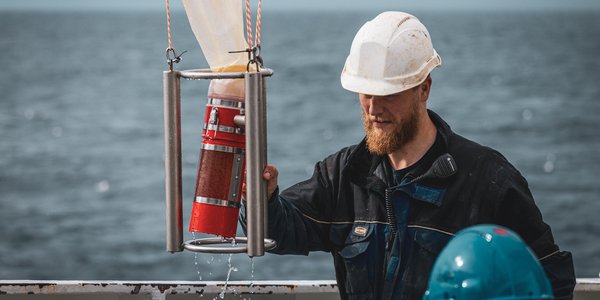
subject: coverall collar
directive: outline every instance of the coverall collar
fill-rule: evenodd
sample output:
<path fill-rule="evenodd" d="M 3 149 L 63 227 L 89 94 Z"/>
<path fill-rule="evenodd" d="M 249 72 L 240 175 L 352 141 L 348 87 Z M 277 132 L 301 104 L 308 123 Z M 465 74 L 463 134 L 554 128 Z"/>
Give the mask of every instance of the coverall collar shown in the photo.
<path fill-rule="evenodd" d="M 387 188 L 393 185 L 393 169 L 386 156 L 374 155 L 367 150 L 366 141 L 365 137 L 351 153 L 347 163 L 343 171 L 348 177 L 351 182 L 359 186 L 367 188 L 379 194 Z M 434 153 L 429 156 L 413 170 L 406 175 L 406 178 L 415 178 L 424 173 L 430 168 L 434 160 L 439 156 L 447 152 L 449 139 L 450 135 L 454 134 L 447 123 L 433 111 L 428 110 L 429 116 L 435 125 L 442 140 L 442 147 Z M 442 188 L 446 186 L 449 179 L 427 179 L 417 183 L 421 186 L 432 186 L 438 188 Z M 426 199 L 419 199 L 439 205 L 438 201 L 429 201 Z"/>

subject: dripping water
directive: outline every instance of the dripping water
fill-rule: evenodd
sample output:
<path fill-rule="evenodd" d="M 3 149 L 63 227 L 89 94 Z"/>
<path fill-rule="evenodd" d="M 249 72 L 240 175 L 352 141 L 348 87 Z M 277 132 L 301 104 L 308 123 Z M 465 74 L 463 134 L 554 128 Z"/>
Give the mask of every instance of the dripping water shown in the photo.
<path fill-rule="evenodd" d="M 237 272 L 238 270 L 237 268 L 232 266 L 231 261 L 233 254 L 229 254 L 228 261 L 228 270 L 227 275 L 224 286 L 219 295 L 220 300 L 221 299 L 224 299 L 225 294 L 231 275 L 232 272 Z M 236 246 L 234 245 L 236 244 L 235 239 L 232 239 L 232 245 Z M 236 293 L 235 288 L 233 291 L 235 295 Z"/>
<path fill-rule="evenodd" d="M 202 276 L 200 271 L 199 260 L 199 256 L 198 252 L 194 252 L 194 263 L 198 278 L 199 281 L 202 281 Z M 192 236 L 194 240 L 196 239 L 196 235 L 195 232 L 192 232 Z"/>

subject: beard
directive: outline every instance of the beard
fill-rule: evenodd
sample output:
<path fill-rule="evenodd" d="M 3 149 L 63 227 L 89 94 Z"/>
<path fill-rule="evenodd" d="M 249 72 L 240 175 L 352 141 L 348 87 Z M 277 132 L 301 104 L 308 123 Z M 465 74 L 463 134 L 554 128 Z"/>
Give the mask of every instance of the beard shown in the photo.
<path fill-rule="evenodd" d="M 419 121 L 419 113 L 417 105 L 412 105 L 408 114 L 405 118 L 399 119 L 392 119 L 392 131 L 384 131 L 373 127 L 373 122 L 363 110 L 361 114 L 366 135 L 366 143 L 368 151 L 377 155 L 385 155 L 393 152 L 401 148 L 414 139 L 416 135 Z"/>

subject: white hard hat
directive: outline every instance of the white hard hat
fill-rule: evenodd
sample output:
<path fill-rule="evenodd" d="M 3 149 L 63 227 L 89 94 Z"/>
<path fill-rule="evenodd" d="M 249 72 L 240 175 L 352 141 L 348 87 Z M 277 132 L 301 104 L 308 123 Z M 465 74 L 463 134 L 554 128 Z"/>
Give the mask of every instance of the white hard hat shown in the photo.
<path fill-rule="evenodd" d="M 441 59 L 433 47 L 430 36 L 425 26 L 415 17 L 409 14 L 401 12 L 384 12 L 362 26 L 356 35 L 354 39 L 341 76 L 341 84 L 347 90 L 358 93 L 379 96 L 395 94 L 416 86 L 424 81 L 433 68 L 441 65 Z"/>

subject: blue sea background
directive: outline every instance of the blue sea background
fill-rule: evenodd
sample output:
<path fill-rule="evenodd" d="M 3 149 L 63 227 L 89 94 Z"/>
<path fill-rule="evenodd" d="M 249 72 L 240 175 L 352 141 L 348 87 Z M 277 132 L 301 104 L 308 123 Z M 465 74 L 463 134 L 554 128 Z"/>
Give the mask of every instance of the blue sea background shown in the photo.
<path fill-rule="evenodd" d="M 170 254 L 165 251 L 165 231 L 163 149 L 162 71 L 167 69 L 164 50 L 167 46 L 165 14 L 158 10 L 3 10 L 0 14 L 0 279 L 160 280 L 224 280 L 229 270 L 229 255 L 182 253 Z M 573 251 L 577 277 L 599 277 L 600 268 L 600 121 L 600 10 L 525 9 L 526 10 L 411 10 L 427 25 L 444 65 L 435 71 L 429 106 L 446 119 L 457 133 L 501 151 L 527 178 L 535 198 L 561 249 Z M 310 176 L 315 162 L 344 146 L 356 143 L 363 137 L 357 97 L 341 88 L 338 78 L 355 31 L 377 11 L 266 11 L 261 22 L 264 63 L 276 72 L 268 81 L 268 122 L 269 162 L 279 167 L 282 189 Z M 329 253 L 313 253 L 307 257 L 269 255 L 251 260 L 243 254 L 231 257 L 232 280 L 289 279 L 335 279 Z M 182 100 L 184 227 L 188 221 L 193 195 L 207 85 L 204 81 L 182 81 Z M 181 9 L 172 14 L 173 43 L 177 51 L 187 50 L 177 70 L 207 67 L 201 52 Z"/>

